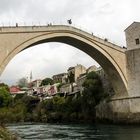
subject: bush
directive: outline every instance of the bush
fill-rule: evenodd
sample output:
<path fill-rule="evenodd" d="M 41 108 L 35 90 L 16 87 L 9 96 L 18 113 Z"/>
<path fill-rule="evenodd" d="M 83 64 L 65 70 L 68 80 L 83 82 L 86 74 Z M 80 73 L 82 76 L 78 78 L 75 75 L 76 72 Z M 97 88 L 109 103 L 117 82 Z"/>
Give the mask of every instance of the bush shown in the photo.
<path fill-rule="evenodd" d="M 3 140 L 18 140 L 18 138 L 14 135 L 9 132 L 6 128 L 0 127 L 0 139 Z"/>
<path fill-rule="evenodd" d="M 7 91 L 5 87 L 0 87 L 0 107 L 4 107 L 9 105 L 12 100 L 12 97 L 11 97 L 9 92 Z"/>

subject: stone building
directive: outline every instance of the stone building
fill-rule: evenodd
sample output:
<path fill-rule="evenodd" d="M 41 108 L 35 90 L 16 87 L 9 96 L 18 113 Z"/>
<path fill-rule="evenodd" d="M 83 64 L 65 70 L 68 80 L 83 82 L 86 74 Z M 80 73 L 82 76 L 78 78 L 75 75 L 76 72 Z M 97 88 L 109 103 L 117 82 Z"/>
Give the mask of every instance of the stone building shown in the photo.
<path fill-rule="evenodd" d="M 53 78 L 54 83 L 67 83 L 67 79 L 68 75 L 67 73 L 59 73 L 61 74 L 53 75 L 52 80 Z"/>
<path fill-rule="evenodd" d="M 35 80 L 30 83 L 30 87 L 39 87 L 41 84 L 42 80 L 40 79 L 36 79 L 38 80 Z"/>
<path fill-rule="evenodd" d="M 140 22 L 133 22 L 132 24 L 125 29 L 126 42 L 127 46 L 126 57 L 127 62 L 126 65 L 127 78 L 128 84 L 128 92 L 129 96 L 131 96 L 136 97 L 140 95 Z M 133 107 L 131 105 L 131 109 L 132 108 L 135 110 L 137 107 L 134 105 L 136 103 L 132 104 L 136 107 L 135 108 Z M 135 102 L 134 100 L 133 102 Z"/>
<path fill-rule="evenodd" d="M 74 76 L 74 82 L 76 82 L 78 77 L 82 74 L 85 73 L 86 73 L 86 69 L 83 65 L 79 64 L 78 64 L 74 67 L 70 67 L 68 70 L 68 75 L 73 74 Z"/>
<path fill-rule="evenodd" d="M 92 66 L 87 69 L 87 73 L 94 71 L 95 72 L 100 76 L 103 86 L 105 92 L 111 95 L 114 94 L 113 88 L 107 74 L 105 72 L 102 68 L 103 67 L 97 67 L 94 65 Z"/>
<path fill-rule="evenodd" d="M 68 83 L 63 85 L 62 85 L 60 89 L 60 93 L 71 93 L 72 91 L 72 85 Z"/>
<path fill-rule="evenodd" d="M 110 95 L 114 94 L 114 91 L 110 81 L 107 74 L 105 72 L 102 68 L 103 67 L 98 67 L 96 71 L 95 71 L 100 77 L 103 85 L 104 91 Z"/>
<path fill-rule="evenodd" d="M 51 85 L 47 92 L 48 95 L 51 96 L 52 96 L 58 93 L 58 87 L 59 83 L 54 83 L 56 84 Z"/>
<path fill-rule="evenodd" d="M 38 93 L 46 95 L 48 95 L 48 90 L 50 89 L 51 85 L 45 85 L 37 88 L 38 92 Z"/>
<path fill-rule="evenodd" d="M 78 92 L 79 90 L 81 94 L 83 90 L 84 89 L 82 85 L 83 85 L 84 81 L 85 81 L 87 76 L 85 75 L 87 74 L 81 74 L 77 79 L 77 83 L 76 81 Z"/>
<path fill-rule="evenodd" d="M 94 71 L 97 71 L 98 68 L 94 65 L 92 66 L 91 66 L 86 70 L 86 74 L 87 73 Z"/>
<path fill-rule="evenodd" d="M 125 33 L 126 39 L 127 49 L 130 49 L 128 50 L 136 48 L 140 48 L 140 22 L 133 22 L 132 24 L 125 29 Z"/>

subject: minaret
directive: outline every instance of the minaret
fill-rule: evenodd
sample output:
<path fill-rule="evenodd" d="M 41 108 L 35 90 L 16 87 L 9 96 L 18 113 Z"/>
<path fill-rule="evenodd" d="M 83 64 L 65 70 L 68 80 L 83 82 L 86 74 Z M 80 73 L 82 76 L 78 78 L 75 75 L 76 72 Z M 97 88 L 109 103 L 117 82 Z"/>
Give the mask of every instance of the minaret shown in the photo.
<path fill-rule="evenodd" d="M 32 74 L 32 70 L 30 73 L 30 84 L 32 81 L 32 77 L 33 79 Z"/>

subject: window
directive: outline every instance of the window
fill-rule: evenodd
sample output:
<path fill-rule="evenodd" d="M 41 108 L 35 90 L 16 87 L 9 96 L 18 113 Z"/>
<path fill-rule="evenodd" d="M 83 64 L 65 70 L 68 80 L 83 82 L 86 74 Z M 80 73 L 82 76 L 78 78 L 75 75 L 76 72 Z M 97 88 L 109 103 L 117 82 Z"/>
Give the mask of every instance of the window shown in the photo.
<path fill-rule="evenodd" d="M 139 38 L 137 38 L 136 40 L 135 38 L 136 45 L 140 44 Z"/>

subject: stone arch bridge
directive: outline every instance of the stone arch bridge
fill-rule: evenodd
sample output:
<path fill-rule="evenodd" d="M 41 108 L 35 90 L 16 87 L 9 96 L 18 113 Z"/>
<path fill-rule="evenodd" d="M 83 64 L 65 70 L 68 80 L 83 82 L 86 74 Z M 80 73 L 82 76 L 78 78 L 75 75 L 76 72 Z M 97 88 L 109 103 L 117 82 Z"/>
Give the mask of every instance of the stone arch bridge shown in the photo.
<path fill-rule="evenodd" d="M 121 109 L 117 110 L 120 106 L 121 105 L 117 102 L 123 101 L 127 102 L 124 104 L 126 104 L 122 110 L 124 111 L 124 109 L 130 110 L 130 104 L 128 103 L 128 99 L 132 97 L 130 96 L 135 94 L 135 91 L 133 94 L 131 90 L 130 74 L 128 61 L 128 57 L 130 53 L 130 49 L 129 51 L 125 48 L 121 48 L 121 47 L 107 41 L 107 39 L 102 39 L 83 31 L 78 29 L 71 26 L 57 25 L 53 25 L 49 26 L 31 26 L 9 27 L 0 27 L 0 74 L 2 73 L 6 66 L 13 57 L 17 54 L 23 50 L 35 45 L 47 42 L 59 42 L 68 44 L 73 46 L 85 52 L 86 53 L 98 62 L 104 70 L 108 76 L 111 82 L 115 92 L 116 93 L 114 97 L 112 97 L 111 105 L 114 112 L 114 110 L 118 112 Z M 117 104 L 115 107 L 113 106 L 114 102 Z M 137 91 L 136 94 L 138 94 Z"/>

